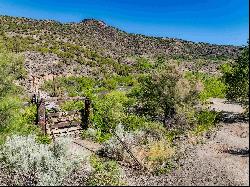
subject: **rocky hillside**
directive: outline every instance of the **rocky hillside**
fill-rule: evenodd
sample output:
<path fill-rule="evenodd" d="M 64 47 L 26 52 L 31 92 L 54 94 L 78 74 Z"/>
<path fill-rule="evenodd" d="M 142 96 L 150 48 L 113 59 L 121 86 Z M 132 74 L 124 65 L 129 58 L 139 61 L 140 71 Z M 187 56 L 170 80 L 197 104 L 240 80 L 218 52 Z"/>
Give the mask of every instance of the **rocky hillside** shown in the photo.
<path fill-rule="evenodd" d="M 106 25 L 104 22 L 92 19 L 86 19 L 78 23 L 64 23 L 48 20 L 37 20 L 25 18 L 21 18 L 6 16 L 0 16 L 0 30 L 2 35 L 4 33 L 6 38 L 11 41 L 11 39 L 16 41 L 20 40 L 19 45 L 15 44 L 16 50 L 21 50 L 30 49 L 42 52 L 51 52 L 63 57 L 69 58 L 67 57 L 77 58 L 78 61 L 84 61 L 86 57 L 95 58 L 97 54 L 103 57 L 108 57 L 119 60 L 132 56 L 154 56 L 161 55 L 174 57 L 203 58 L 233 58 L 237 56 L 240 48 L 235 46 L 223 45 L 215 45 L 204 43 L 194 43 L 194 42 L 170 38 L 150 37 L 137 34 L 130 34 L 113 27 Z M 84 57 L 79 60 L 79 56 Z M 23 47 L 18 47 L 18 45 Z"/>

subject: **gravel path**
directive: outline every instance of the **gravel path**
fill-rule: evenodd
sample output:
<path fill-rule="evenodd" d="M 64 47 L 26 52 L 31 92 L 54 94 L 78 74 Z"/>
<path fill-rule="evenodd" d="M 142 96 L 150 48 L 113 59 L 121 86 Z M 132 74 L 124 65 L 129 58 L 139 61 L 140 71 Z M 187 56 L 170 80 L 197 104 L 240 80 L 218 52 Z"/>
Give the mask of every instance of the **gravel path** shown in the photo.
<path fill-rule="evenodd" d="M 217 130 L 212 133 L 209 137 L 203 139 L 203 143 L 196 145 L 187 144 L 184 151 L 185 155 L 179 162 L 179 167 L 169 174 L 158 176 L 154 176 L 143 173 L 136 173 L 128 168 L 123 168 L 124 179 L 128 182 L 128 185 L 175 185 L 191 185 L 195 186 L 200 185 L 204 186 L 205 185 L 249 185 L 249 124 L 246 122 L 237 122 L 232 123 L 220 123 Z M 213 99 L 212 101 L 211 109 L 232 113 L 239 113 L 243 112 L 242 107 L 236 104 L 227 103 L 222 99 Z"/>

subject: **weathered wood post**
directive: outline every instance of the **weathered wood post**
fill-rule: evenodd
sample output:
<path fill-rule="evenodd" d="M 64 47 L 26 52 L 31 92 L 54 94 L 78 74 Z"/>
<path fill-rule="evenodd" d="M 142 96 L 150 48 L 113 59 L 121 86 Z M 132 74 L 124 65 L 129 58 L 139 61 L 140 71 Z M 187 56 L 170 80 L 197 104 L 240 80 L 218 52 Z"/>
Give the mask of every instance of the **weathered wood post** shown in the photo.
<path fill-rule="evenodd" d="M 33 94 L 31 101 L 32 104 L 37 104 L 37 98 L 36 94 Z"/>
<path fill-rule="evenodd" d="M 86 129 L 88 128 L 89 123 L 90 109 L 91 102 L 89 98 L 85 98 L 85 104 L 84 113 L 83 124 L 84 124 L 83 128 Z"/>
<path fill-rule="evenodd" d="M 35 88 L 35 77 L 32 75 L 31 74 L 32 78 L 32 87 Z"/>
<path fill-rule="evenodd" d="M 57 92 L 56 88 L 56 84 L 54 74 L 53 75 L 53 81 L 52 79 L 53 85 L 53 96 L 56 97 L 57 96 L 56 92 Z"/>
<path fill-rule="evenodd" d="M 39 101 L 39 100 L 41 97 L 40 91 L 38 89 L 37 100 L 37 104 Z"/>
<path fill-rule="evenodd" d="M 145 168 L 144 167 L 142 163 L 140 163 L 140 162 L 133 154 L 128 147 L 120 138 L 115 132 L 114 130 L 110 129 L 110 132 L 114 134 L 117 139 L 121 144 L 123 147 L 132 158 L 136 163 L 139 168 L 142 169 L 147 169 Z"/>
<path fill-rule="evenodd" d="M 43 133 L 46 134 L 46 125 L 45 110 L 45 101 L 42 97 L 39 103 L 38 101 L 37 117 L 38 115 L 38 125 L 42 130 Z"/>

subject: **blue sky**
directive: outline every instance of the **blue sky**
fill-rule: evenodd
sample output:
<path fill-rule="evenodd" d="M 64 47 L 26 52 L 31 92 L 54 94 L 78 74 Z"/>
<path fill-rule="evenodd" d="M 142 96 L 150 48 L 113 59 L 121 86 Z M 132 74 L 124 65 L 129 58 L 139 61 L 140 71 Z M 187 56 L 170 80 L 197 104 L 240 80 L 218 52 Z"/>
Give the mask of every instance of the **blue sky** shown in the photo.
<path fill-rule="evenodd" d="M 218 44 L 222 44 L 245 45 L 249 37 L 249 4 L 248 0 L 0 0 L 0 15 L 19 16 L 40 19 L 51 19 L 63 22 L 77 22 L 87 18 L 93 18 L 102 20 L 108 24 L 117 27 L 122 30 L 132 33 L 138 33 L 152 36 L 171 37 L 183 39 L 198 42 L 206 42 Z"/>

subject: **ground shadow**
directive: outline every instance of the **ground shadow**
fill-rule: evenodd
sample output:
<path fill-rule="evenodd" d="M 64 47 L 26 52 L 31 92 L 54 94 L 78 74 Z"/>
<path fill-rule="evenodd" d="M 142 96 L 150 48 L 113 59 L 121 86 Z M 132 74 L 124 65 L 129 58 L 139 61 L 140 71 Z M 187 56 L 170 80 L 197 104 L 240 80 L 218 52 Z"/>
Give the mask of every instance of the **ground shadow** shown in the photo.
<path fill-rule="evenodd" d="M 231 112 L 226 112 L 222 111 L 224 112 L 219 112 L 218 118 L 218 122 L 219 121 L 226 123 L 236 123 L 238 122 L 249 123 L 249 117 L 244 114 L 238 114 Z"/>
<path fill-rule="evenodd" d="M 230 149 L 225 152 L 228 153 L 230 154 L 239 156 L 244 157 L 249 157 L 249 149 L 245 148 L 247 149 Z"/>

